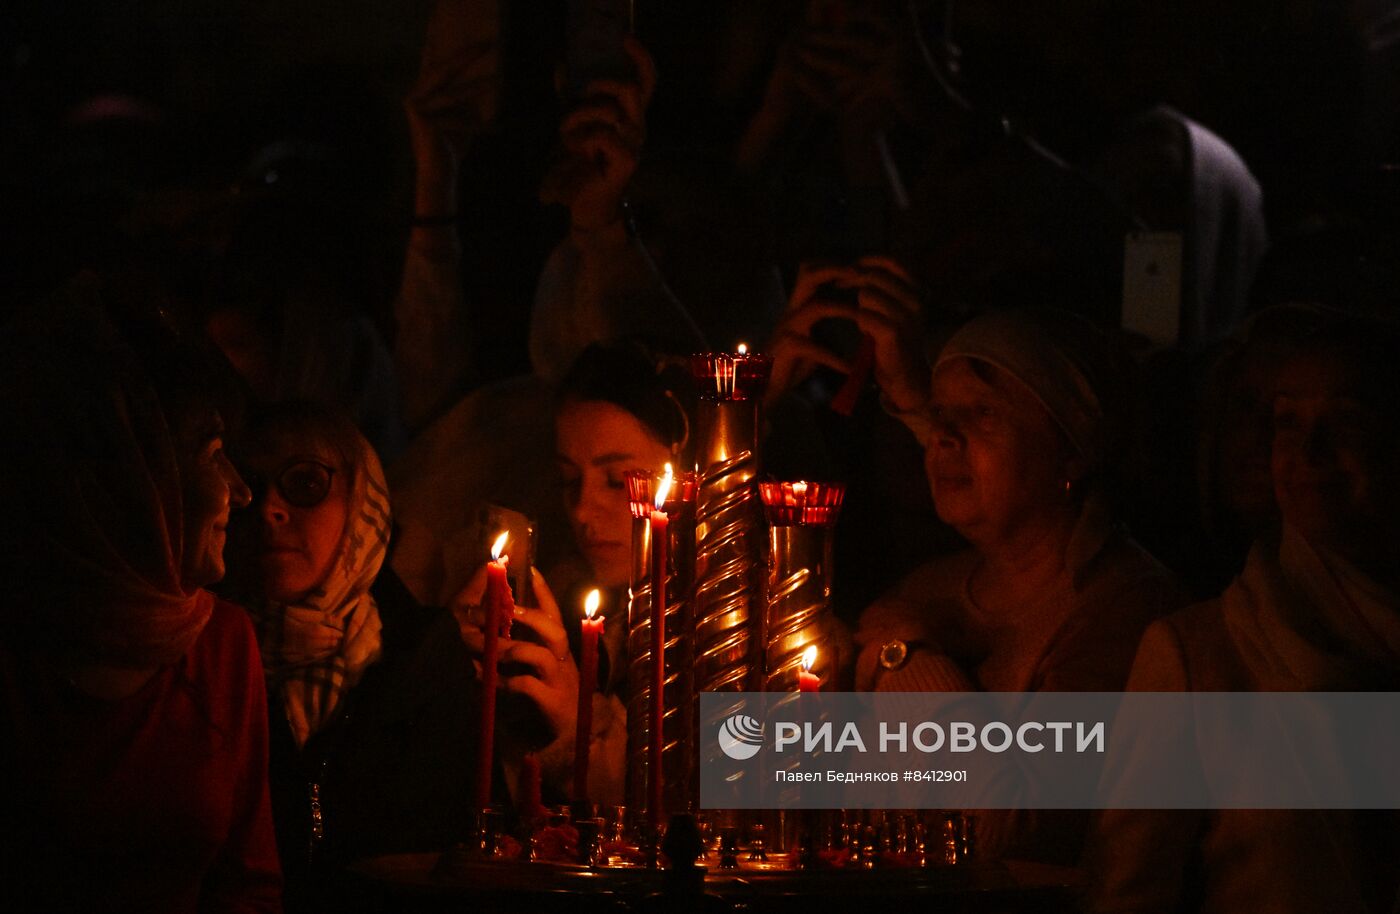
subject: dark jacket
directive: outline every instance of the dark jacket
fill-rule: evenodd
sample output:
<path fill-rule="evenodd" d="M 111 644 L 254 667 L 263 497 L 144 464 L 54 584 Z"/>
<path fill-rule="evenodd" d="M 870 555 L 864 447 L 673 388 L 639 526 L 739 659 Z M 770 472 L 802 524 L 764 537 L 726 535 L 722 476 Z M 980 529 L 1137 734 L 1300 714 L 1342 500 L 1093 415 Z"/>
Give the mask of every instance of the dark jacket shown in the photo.
<path fill-rule="evenodd" d="M 273 811 L 287 888 L 288 911 L 315 910 L 330 906 L 325 889 L 339 881 L 335 873 L 347 863 L 369 856 L 444 849 L 461 837 L 472 808 L 480 690 L 454 617 L 447 609 L 421 607 L 387 566 L 372 588 L 382 621 L 382 654 L 340 704 L 335 720 L 298 751 L 279 699 L 270 697 L 270 762 Z M 324 836 L 313 842 L 311 785 L 318 785 Z"/>

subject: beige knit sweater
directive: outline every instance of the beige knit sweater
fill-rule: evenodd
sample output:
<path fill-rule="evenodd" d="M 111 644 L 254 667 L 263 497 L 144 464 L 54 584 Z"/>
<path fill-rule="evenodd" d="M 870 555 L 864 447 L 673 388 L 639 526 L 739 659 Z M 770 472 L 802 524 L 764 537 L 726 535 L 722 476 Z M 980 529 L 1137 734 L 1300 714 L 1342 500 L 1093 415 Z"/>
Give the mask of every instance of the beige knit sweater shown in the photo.
<path fill-rule="evenodd" d="M 979 558 L 974 550 L 938 559 L 913 573 L 863 614 L 857 635 L 856 686 L 863 691 L 1118 691 L 1124 686 L 1138 641 L 1150 621 L 1185 604 L 1187 598 L 1172 574 L 1118 528 L 1086 516 L 1071 551 L 1065 575 L 1036 602 L 996 613 L 982 608 L 969 595 L 969 580 Z M 977 813 L 981 853 L 1064 864 L 1077 862 L 1087 821 L 1085 814 L 987 810 Z M 881 646 L 896 637 L 912 645 L 906 664 L 896 670 L 884 670 L 877 661 Z"/>

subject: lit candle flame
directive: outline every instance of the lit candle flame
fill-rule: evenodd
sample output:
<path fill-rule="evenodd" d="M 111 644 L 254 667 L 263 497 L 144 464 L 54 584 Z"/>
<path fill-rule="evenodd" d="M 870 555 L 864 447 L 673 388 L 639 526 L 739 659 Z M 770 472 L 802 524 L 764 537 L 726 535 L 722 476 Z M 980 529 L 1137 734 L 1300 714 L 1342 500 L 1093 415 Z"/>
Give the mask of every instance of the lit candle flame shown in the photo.
<path fill-rule="evenodd" d="M 792 489 L 794 497 L 799 500 L 805 500 L 808 486 L 804 481 L 793 482 Z"/>
<path fill-rule="evenodd" d="M 498 561 L 501 559 L 503 551 L 507 543 L 509 534 L 506 530 L 500 534 L 493 544 L 491 551 L 492 561 Z"/>
<path fill-rule="evenodd" d="M 670 493 L 673 481 L 673 471 L 672 466 L 669 462 L 665 464 L 664 476 L 658 486 L 654 502 L 654 506 L 656 510 L 660 511 L 663 507 Z"/>
<path fill-rule="evenodd" d="M 584 610 L 587 619 L 592 620 L 594 617 L 599 607 L 601 598 L 600 592 L 597 588 L 590 590 L 585 599 Z"/>
<path fill-rule="evenodd" d="M 736 349 L 738 355 L 745 355 L 748 351 L 745 343 L 740 342 L 737 346 Z"/>
<path fill-rule="evenodd" d="M 817 647 L 814 643 L 804 651 L 802 661 L 803 671 L 810 673 L 816 659 L 817 653 Z"/>

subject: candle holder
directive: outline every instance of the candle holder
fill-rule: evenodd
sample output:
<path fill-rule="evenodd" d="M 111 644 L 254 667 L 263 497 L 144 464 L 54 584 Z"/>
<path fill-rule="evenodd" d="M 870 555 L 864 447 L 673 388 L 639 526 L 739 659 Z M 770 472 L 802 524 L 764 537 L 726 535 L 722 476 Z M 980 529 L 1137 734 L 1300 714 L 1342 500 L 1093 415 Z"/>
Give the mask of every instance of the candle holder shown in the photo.
<path fill-rule="evenodd" d="M 642 471 L 629 471 L 626 480 L 633 519 L 627 638 L 628 688 L 626 801 L 633 815 L 633 825 L 648 829 L 651 823 L 664 822 L 669 814 L 690 813 L 698 806 L 696 727 L 698 696 L 693 671 L 696 499 L 699 478 L 695 472 L 675 473 L 669 496 L 662 509 L 667 515 L 667 567 L 665 583 L 663 720 L 662 735 L 663 810 L 650 809 L 648 786 L 650 776 L 649 751 L 651 740 L 650 712 L 654 698 L 652 634 L 653 585 L 651 562 L 653 532 L 651 519 L 655 496 L 663 475 Z"/>
<path fill-rule="evenodd" d="M 765 482 L 758 485 L 769 523 L 768 579 L 765 618 L 765 692 L 798 692 L 804 653 L 813 646 L 817 647 L 816 661 L 810 672 L 816 674 L 827 689 L 834 688 L 837 653 L 831 637 L 830 602 L 833 567 L 834 527 L 844 498 L 845 484 L 797 481 L 793 482 Z"/>
<path fill-rule="evenodd" d="M 760 407 L 772 367 L 772 357 L 741 352 L 697 354 L 691 357 L 691 369 L 699 397 L 695 417 L 696 465 L 701 477 L 696 513 L 696 571 L 694 673 L 697 692 L 733 692 L 763 690 L 763 591 L 764 519 L 755 484 L 760 471 Z M 756 815 L 732 810 L 716 812 L 717 825 L 743 832 Z M 709 731 L 728 717 L 743 710 L 742 702 L 718 703 L 713 716 L 699 723 Z M 723 764 L 716 747 L 700 764 Z"/>
<path fill-rule="evenodd" d="M 762 686 L 762 608 L 764 521 L 754 484 L 759 472 L 760 403 L 772 367 L 772 357 L 755 354 L 712 353 L 692 355 L 691 368 L 700 396 L 696 418 L 697 464 L 701 477 L 696 513 L 695 675 L 697 691 L 759 691 Z M 721 713 L 725 717 L 738 710 L 738 705 Z"/>
<path fill-rule="evenodd" d="M 758 484 L 768 523 L 768 552 L 764 633 L 764 691 L 783 695 L 776 700 L 776 707 L 790 707 L 785 716 L 821 725 L 826 715 L 820 705 L 802 701 L 801 694 L 813 686 L 835 688 L 838 655 L 832 636 L 830 600 L 833 571 L 834 527 L 846 492 L 844 484 L 801 481 L 771 481 Z M 776 846 L 784 850 L 801 842 L 801 815 L 789 823 L 768 813 L 776 828 Z M 777 799 L 781 808 L 799 805 L 800 782 L 792 781 L 779 788 Z M 794 758 L 786 764 L 789 771 L 799 766 Z M 815 655 L 809 669 L 807 659 Z"/>

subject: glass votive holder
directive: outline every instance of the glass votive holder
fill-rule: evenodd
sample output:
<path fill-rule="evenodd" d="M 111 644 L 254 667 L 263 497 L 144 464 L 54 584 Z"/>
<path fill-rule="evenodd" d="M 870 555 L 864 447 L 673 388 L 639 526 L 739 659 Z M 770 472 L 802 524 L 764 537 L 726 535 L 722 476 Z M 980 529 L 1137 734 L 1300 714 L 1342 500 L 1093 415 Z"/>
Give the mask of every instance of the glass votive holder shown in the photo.
<path fill-rule="evenodd" d="M 502 845 L 501 838 L 505 834 L 506 818 L 504 811 L 500 807 L 491 806 L 479 809 L 474 814 L 467 846 L 469 852 L 489 857 L 499 855 Z"/>

